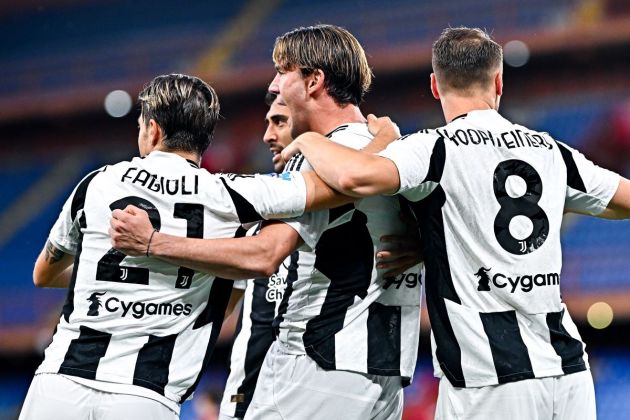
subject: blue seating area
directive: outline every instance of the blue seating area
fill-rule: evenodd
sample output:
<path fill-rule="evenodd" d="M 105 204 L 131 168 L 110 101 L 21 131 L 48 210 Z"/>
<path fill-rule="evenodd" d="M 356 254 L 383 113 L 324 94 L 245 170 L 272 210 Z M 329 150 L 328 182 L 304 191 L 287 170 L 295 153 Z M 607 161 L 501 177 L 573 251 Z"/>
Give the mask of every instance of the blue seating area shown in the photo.
<path fill-rule="evenodd" d="M 63 190 L 56 198 L 42 207 L 37 215 L 24 227 L 17 232 L 5 243 L 0 246 L 0 272 L 3 273 L 2 290 L 0 294 L 0 326 L 27 324 L 33 324 L 49 314 L 52 310 L 57 311 L 59 304 L 65 295 L 65 290 L 36 290 L 32 282 L 32 275 L 33 263 L 43 247 L 48 236 L 49 231 L 56 219 L 62 206 L 76 184 L 88 171 L 101 165 L 94 161 L 87 161 L 83 173 L 79 178 L 70 180 Z M 51 164 L 37 165 L 25 166 L 18 169 L 0 169 L 0 179 L 14 181 L 1 186 L 3 196 L 8 198 L 0 208 L 0 212 L 6 210 L 19 196 L 30 188 L 45 175 L 52 165 Z"/>
<path fill-rule="evenodd" d="M 528 3 L 528 7 L 516 10 L 500 0 L 482 0 L 472 1 L 460 0 L 440 3 L 405 0 L 384 3 L 377 0 L 324 1 L 312 2 L 305 0 L 296 0 L 285 3 L 266 19 L 249 43 L 241 50 L 236 53 L 232 61 L 232 66 L 241 67 L 270 63 L 271 52 L 275 38 L 280 34 L 299 26 L 305 26 L 317 23 L 332 23 L 346 27 L 364 44 L 368 53 L 381 49 L 426 43 L 438 35 L 445 26 L 482 26 L 494 32 L 508 33 L 526 28 L 533 29 L 552 23 L 561 24 L 567 21 L 569 12 L 577 6 L 579 2 L 572 0 L 549 2 L 537 0 Z"/>
<path fill-rule="evenodd" d="M 240 9 L 243 1 L 223 2 L 189 1 L 180 7 L 174 7 L 167 0 L 149 1 L 145 0 L 130 2 L 120 1 L 112 2 L 82 2 L 49 9 L 44 7 L 6 16 L 0 17 L 0 37 L 3 47 L 3 54 L 0 60 L 5 75 L 0 81 L 0 95 L 13 94 L 20 91 L 32 91 L 40 89 L 56 90 L 79 85 L 88 86 L 96 83 L 142 79 L 165 72 L 188 70 L 201 52 L 212 44 L 213 38 Z"/>

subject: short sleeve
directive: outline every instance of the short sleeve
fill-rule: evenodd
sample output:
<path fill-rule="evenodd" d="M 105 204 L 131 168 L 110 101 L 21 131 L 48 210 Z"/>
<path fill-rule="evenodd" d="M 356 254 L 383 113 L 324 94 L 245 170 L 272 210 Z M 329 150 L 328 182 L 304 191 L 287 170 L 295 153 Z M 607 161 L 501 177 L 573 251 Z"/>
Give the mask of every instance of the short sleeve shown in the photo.
<path fill-rule="evenodd" d="M 223 185 L 225 198 L 232 202 L 235 215 L 240 223 L 245 223 L 267 219 L 298 217 L 304 213 L 306 201 L 306 186 L 302 175 L 297 172 L 287 172 L 280 175 L 275 174 L 263 175 L 259 174 L 253 175 L 246 175 L 224 174 L 219 177 Z"/>
<path fill-rule="evenodd" d="M 423 133 L 416 133 L 402 138 L 393 142 L 384 150 L 377 154 L 392 161 L 398 169 L 400 180 L 400 188 L 397 193 L 401 194 L 406 198 L 412 201 L 418 201 L 422 199 L 432 192 L 436 184 L 441 180 L 437 176 L 432 178 L 430 173 L 432 156 L 436 145 L 436 137 Z M 443 147 L 439 152 L 444 153 Z M 440 159 L 445 158 L 442 155 Z"/>
<path fill-rule="evenodd" d="M 293 228 L 300 236 L 303 239 L 305 246 L 299 250 L 306 251 L 313 251 L 322 234 L 328 227 L 329 214 L 328 210 L 321 210 L 323 211 L 309 212 L 297 218 L 285 220 L 283 221 Z"/>
<path fill-rule="evenodd" d="M 558 141 L 557 143 L 559 147 L 567 169 L 567 184 L 565 202 L 565 207 L 569 209 L 593 215 L 598 215 L 604 211 L 617 190 L 620 179 L 619 175 L 609 170 L 599 167 L 589 160 L 581 153 L 574 149 Z"/>
<path fill-rule="evenodd" d="M 68 254 L 75 255 L 77 250 L 80 231 L 78 223 L 78 217 L 73 218 L 71 213 L 72 195 L 64 205 L 62 210 L 52 228 L 49 235 L 49 241 L 57 248 Z"/>

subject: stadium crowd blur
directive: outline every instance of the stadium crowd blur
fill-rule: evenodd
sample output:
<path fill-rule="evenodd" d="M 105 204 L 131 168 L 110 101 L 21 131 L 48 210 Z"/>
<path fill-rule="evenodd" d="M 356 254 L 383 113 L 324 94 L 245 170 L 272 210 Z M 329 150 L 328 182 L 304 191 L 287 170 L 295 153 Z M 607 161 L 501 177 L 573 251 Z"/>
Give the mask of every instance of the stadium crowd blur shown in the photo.
<path fill-rule="evenodd" d="M 573 0 L 513 2 L 506 0 L 389 1 L 367 0 L 291 0 L 188 1 L 182 4 L 165 0 L 27 0 L 0 4 L 0 193 L 0 419 L 15 417 L 56 322 L 66 292 L 33 287 L 31 269 L 64 200 L 76 183 L 88 170 L 136 155 L 138 109 L 134 100 L 142 85 L 158 74 L 178 72 L 200 76 L 215 87 L 221 99 L 223 120 L 218 125 L 215 140 L 202 161 L 210 171 L 247 172 L 272 172 L 271 156 L 261 140 L 264 129 L 264 93 L 274 74 L 271 53 L 275 37 L 293 28 L 316 23 L 333 23 L 350 29 L 364 45 L 376 78 L 363 110 L 393 117 L 404 133 L 443 124 L 439 103 L 430 96 L 429 85 L 431 43 L 447 25 L 485 27 L 505 49 L 504 79 L 508 92 L 500 111 L 514 121 L 551 134 L 581 150 L 596 162 L 630 177 L 630 2 L 623 0 Z M 606 223 L 595 218 L 567 217 L 564 235 L 563 295 L 588 346 L 595 378 L 599 419 L 630 418 L 630 312 L 630 241 L 630 222 Z M 227 375 L 227 364 L 236 317 L 225 323 L 220 343 L 194 402 L 183 404 L 182 419 L 210 419 Z M 430 364 L 427 316 L 424 316 L 420 358 L 414 383 L 406 389 L 405 419 L 431 419 L 437 391 Z"/>

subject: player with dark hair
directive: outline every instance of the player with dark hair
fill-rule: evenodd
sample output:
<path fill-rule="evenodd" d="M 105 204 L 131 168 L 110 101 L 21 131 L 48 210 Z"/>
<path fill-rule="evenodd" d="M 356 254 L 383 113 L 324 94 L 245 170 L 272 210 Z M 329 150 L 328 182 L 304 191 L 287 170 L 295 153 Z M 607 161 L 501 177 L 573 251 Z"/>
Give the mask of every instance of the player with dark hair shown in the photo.
<path fill-rule="evenodd" d="M 219 333 L 232 288 L 232 281 L 218 280 L 212 275 L 151 258 L 151 237 L 141 255 L 130 258 L 111 247 L 109 234 L 112 209 L 123 209 L 132 204 L 149 214 L 152 234 L 159 231 L 199 238 L 239 236 L 244 231 L 240 224 L 272 217 L 300 216 L 306 206 L 318 205 L 318 197 L 327 200 L 338 195 L 307 174 L 286 174 L 282 177 L 261 176 L 215 175 L 199 168 L 201 156 L 210 143 L 219 114 L 219 101 L 213 89 L 198 78 L 177 74 L 156 77 L 139 94 L 140 106 L 138 145 L 141 157 L 107 166 L 90 173 L 78 184 L 65 204 L 35 265 L 33 282 L 40 287 L 68 287 L 68 295 L 52 341 L 29 389 L 20 418 L 37 420 L 45 418 L 76 419 L 172 419 L 178 417 L 180 404 L 192 394 L 208 361 Z M 218 266 L 213 273 L 230 275 Z"/>
<path fill-rule="evenodd" d="M 285 149 L 285 159 L 299 151 L 334 189 L 358 197 L 395 193 L 409 200 L 420 223 L 426 262 L 426 294 L 432 330 L 435 373 L 441 378 L 436 419 L 596 419 L 595 398 L 585 347 L 560 295 L 561 248 L 559 231 L 565 210 L 607 218 L 630 218 L 630 181 L 592 163 L 577 151 L 546 134 L 510 122 L 497 112 L 503 90 L 502 49 L 482 29 L 446 28 L 433 47 L 431 90 L 435 98 L 440 100 L 447 124 L 437 129 L 423 130 L 395 141 L 377 156 L 343 147 L 313 132 L 300 137 Z"/>
<path fill-rule="evenodd" d="M 276 309 L 286 288 L 287 265 L 281 264 L 277 272 L 268 277 L 258 278 L 251 281 L 237 281 L 234 285 L 234 291 L 240 290 L 243 300 L 237 331 L 230 358 L 230 373 L 227 380 L 221 403 L 220 419 L 240 419 L 244 417 L 254 392 L 263 360 L 274 339 L 273 320 L 276 315 Z M 282 173 L 285 163 L 282 159 L 281 151 L 292 141 L 290 112 L 281 97 L 272 93 L 267 93 L 265 100 L 269 108 L 265 117 L 266 129 L 262 140 L 269 145 L 275 173 Z M 257 231 L 259 226 L 251 229 Z"/>

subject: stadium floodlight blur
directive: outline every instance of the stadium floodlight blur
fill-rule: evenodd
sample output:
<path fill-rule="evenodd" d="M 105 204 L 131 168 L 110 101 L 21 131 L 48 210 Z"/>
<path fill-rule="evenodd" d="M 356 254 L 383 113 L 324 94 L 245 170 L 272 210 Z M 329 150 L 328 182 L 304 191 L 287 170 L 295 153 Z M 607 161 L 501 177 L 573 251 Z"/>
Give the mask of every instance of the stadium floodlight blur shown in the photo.
<path fill-rule="evenodd" d="M 21 223 L 10 235 L 0 236 L 0 268 L 4 274 L 0 296 L 0 359 L 4 367 L 0 382 L 0 419 L 19 404 L 48 335 L 47 316 L 57 313 L 63 294 L 32 290 L 31 279 L 32 264 L 63 200 L 83 172 L 132 155 L 134 150 L 123 141 L 137 128 L 130 115 L 114 119 L 103 112 L 103 100 L 111 90 L 122 89 L 135 96 L 147 79 L 169 71 L 190 73 L 201 52 L 216 46 L 213 42 L 236 21 L 247 1 L 219 2 L 192 0 L 177 9 L 167 0 L 120 2 L 51 0 L 39 9 L 34 1 L 4 2 L 0 7 L 0 35 L 3 39 L 0 86 L 0 123 L 3 135 L 0 144 L 0 225 Z M 531 55 L 525 66 L 504 68 L 510 91 L 502 106 L 508 116 L 580 148 L 594 161 L 628 175 L 630 166 L 630 78 L 630 65 L 626 59 L 630 45 L 630 3 L 624 0 L 531 0 L 526 3 L 486 0 L 429 2 L 410 0 L 383 3 L 376 0 L 285 1 L 257 26 L 251 26 L 246 41 L 228 50 L 225 65 L 211 74 L 194 73 L 210 82 L 223 98 L 223 120 L 216 136 L 216 151 L 204 157 L 204 165 L 212 170 L 241 171 L 270 171 L 266 149 L 258 144 L 265 110 L 259 94 L 273 74 L 269 56 L 276 36 L 294 27 L 322 22 L 338 24 L 351 30 L 365 47 L 376 76 L 372 91 L 366 96 L 365 111 L 391 115 L 404 132 L 440 125 L 441 116 L 426 87 L 430 71 L 430 42 L 447 25 L 479 26 L 488 29 L 502 45 L 514 39 L 526 43 Z M 630 262 L 620 257 L 630 245 L 630 227 L 577 217 L 566 222 L 564 235 L 563 294 L 590 349 L 599 375 L 600 419 L 625 418 L 630 411 L 627 347 L 601 358 L 606 347 L 628 345 L 626 330 L 630 316 Z M 614 310 L 614 321 L 605 329 L 595 330 L 586 321 L 587 309 L 601 300 Z M 429 348 L 424 335 L 422 355 Z M 51 183 L 60 191 L 49 194 Z M 431 395 L 422 387 L 422 396 Z"/>

